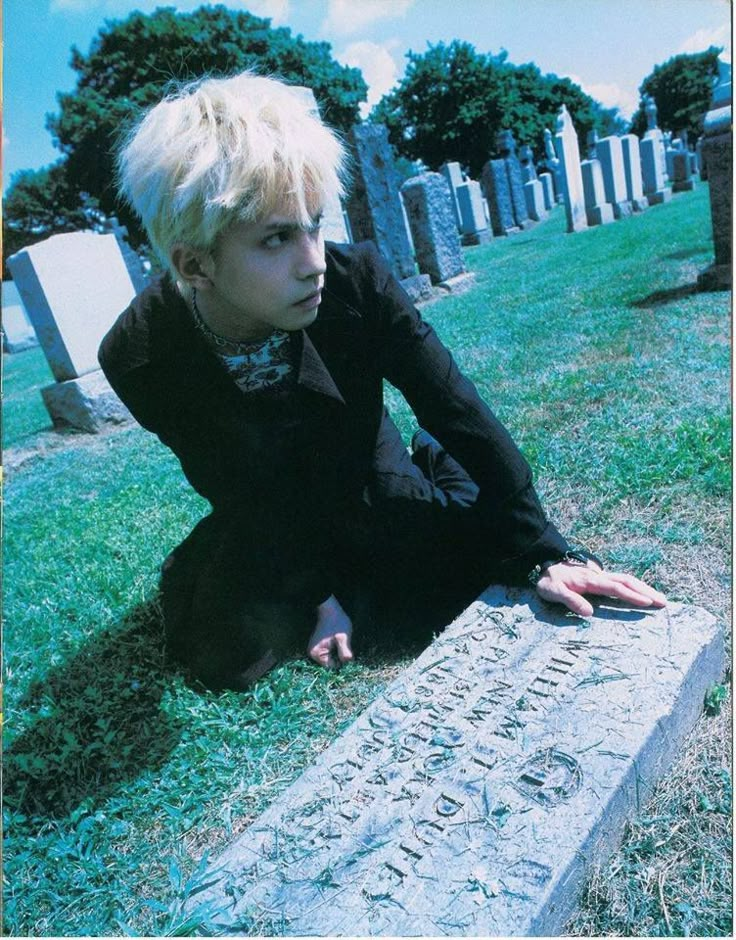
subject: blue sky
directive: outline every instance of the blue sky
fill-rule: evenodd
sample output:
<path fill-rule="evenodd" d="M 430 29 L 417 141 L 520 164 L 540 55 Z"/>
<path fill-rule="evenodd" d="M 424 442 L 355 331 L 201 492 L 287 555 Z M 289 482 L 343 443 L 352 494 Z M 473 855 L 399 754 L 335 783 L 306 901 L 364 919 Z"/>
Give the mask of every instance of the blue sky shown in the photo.
<path fill-rule="evenodd" d="M 272 18 L 273 25 L 285 25 L 310 40 L 328 40 L 338 60 L 361 67 L 371 89 L 371 101 L 378 100 L 403 74 L 407 50 L 422 52 L 429 42 L 467 40 L 480 51 L 498 53 L 503 47 L 515 64 L 533 61 L 544 71 L 569 76 L 606 106 L 618 106 L 626 119 L 636 110 L 639 84 L 655 65 L 678 53 L 702 51 L 711 44 L 725 45 L 730 60 L 730 0 L 229 0 L 225 5 Z M 75 76 L 68 64 L 72 44 L 85 51 L 105 19 L 121 19 L 134 9 L 149 11 L 165 4 L 186 12 L 202 5 L 202 0 L 169 3 L 151 0 L 4 0 L 4 101 L 3 174 L 4 188 L 16 170 L 44 166 L 59 157 L 45 128 L 45 115 L 56 110 L 56 92 L 72 90 Z"/>

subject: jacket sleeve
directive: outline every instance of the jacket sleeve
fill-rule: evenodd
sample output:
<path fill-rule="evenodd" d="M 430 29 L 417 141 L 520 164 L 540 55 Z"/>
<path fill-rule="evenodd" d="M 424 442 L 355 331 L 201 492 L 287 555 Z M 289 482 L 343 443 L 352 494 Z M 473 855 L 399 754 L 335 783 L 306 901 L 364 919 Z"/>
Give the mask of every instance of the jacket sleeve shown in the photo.
<path fill-rule="evenodd" d="M 379 352 L 383 374 L 406 398 L 419 421 L 465 469 L 479 488 L 477 507 L 496 544 L 499 531 L 505 533 L 502 554 L 498 561 L 511 580 L 523 579 L 536 564 L 561 557 L 571 547 L 545 515 L 533 485 L 531 469 L 505 428 L 481 398 L 472 382 L 462 374 L 448 349 L 442 344 L 431 326 L 424 321 L 377 251 L 373 248 L 368 259 L 376 294 L 374 302 L 379 315 Z"/>

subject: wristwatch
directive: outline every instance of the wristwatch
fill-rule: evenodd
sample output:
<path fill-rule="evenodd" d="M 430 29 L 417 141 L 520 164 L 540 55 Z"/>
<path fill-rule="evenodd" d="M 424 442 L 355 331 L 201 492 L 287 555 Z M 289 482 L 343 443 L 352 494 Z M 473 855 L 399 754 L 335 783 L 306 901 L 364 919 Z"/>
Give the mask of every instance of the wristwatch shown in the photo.
<path fill-rule="evenodd" d="M 598 557 L 585 550 L 569 550 L 560 556 L 554 559 L 548 560 L 536 565 L 528 574 L 528 581 L 535 587 L 547 568 L 559 563 L 565 563 L 576 566 L 586 567 L 588 561 L 594 561 L 602 570 L 604 566 Z"/>

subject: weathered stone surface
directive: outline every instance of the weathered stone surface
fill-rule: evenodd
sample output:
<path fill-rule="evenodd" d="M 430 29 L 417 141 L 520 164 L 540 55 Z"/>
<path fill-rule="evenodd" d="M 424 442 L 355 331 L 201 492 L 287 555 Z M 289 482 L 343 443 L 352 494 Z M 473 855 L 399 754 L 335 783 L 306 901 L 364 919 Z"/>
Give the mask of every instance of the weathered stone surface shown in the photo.
<path fill-rule="evenodd" d="M 482 187 L 487 201 L 492 232 L 496 236 L 504 236 L 520 231 L 515 218 L 509 181 L 504 160 L 500 159 L 495 159 L 487 162 L 482 171 Z"/>
<path fill-rule="evenodd" d="M 525 183 L 523 187 L 529 218 L 534 221 L 542 221 L 547 218 L 548 213 L 545 207 L 543 185 L 538 179 L 534 178 Z"/>
<path fill-rule="evenodd" d="M 722 69 L 722 82 L 728 87 L 717 86 L 714 92 L 712 109 L 705 115 L 702 148 L 703 160 L 707 165 L 712 226 L 715 254 L 714 265 L 699 276 L 698 284 L 701 289 L 730 289 L 732 282 L 732 222 L 733 156 L 731 86 L 731 70 L 725 62 Z"/>
<path fill-rule="evenodd" d="M 609 136 L 598 141 L 596 150 L 603 174 L 606 201 L 612 205 L 615 218 L 621 218 L 631 215 L 633 208 L 627 197 L 623 151 L 620 137 L 614 136 Z"/>
<path fill-rule="evenodd" d="M 675 603 L 661 611 L 639 611 L 604 605 L 587 621 L 546 606 L 532 592 L 491 587 L 473 604 L 319 757 L 315 764 L 216 861 L 189 907 L 205 910 L 224 934 L 258 933 L 309 936 L 513 936 L 558 934 L 574 907 L 587 869 L 614 848 L 628 813 L 639 809 L 699 715 L 707 688 L 722 676 L 725 665 L 722 631 L 710 614 Z"/>
<path fill-rule="evenodd" d="M 512 209 L 516 225 L 522 229 L 526 227 L 530 219 L 524 187 L 524 182 L 520 163 L 514 152 L 504 158 L 511 197 Z"/>
<path fill-rule="evenodd" d="M 631 203 L 635 211 L 642 211 L 648 207 L 648 203 L 644 196 L 643 190 L 641 160 L 640 155 L 640 144 L 638 136 L 634 134 L 629 134 L 621 137 L 622 152 L 623 156 L 625 181 L 627 198 Z"/>
<path fill-rule="evenodd" d="M 604 224 L 614 221 L 613 210 L 610 204 L 606 202 L 601 166 L 597 159 L 582 161 L 581 166 L 583 181 L 587 221 L 589 226 Z"/>
<path fill-rule="evenodd" d="M 27 315 L 18 291 L 13 281 L 2 281 L 2 334 L 3 350 L 10 353 L 16 353 L 38 345 L 38 341 L 30 321 Z"/>
<path fill-rule="evenodd" d="M 70 426 L 92 433 L 97 433 L 105 424 L 116 424 L 134 420 L 128 410 L 113 391 L 100 369 L 75 379 L 55 383 L 40 390 L 44 403 L 55 426 Z"/>
<path fill-rule="evenodd" d="M 587 224 L 579 148 L 577 135 L 567 108 L 563 104 L 558 117 L 555 145 L 564 182 L 564 202 L 567 220 L 567 231 L 571 233 L 587 229 Z"/>
<path fill-rule="evenodd" d="M 409 221 L 418 265 L 420 272 L 429 274 L 434 285 L 463 273 L 466 269 L 460 240 L 452 209 L 452 201 L 447 181 L 441 173 L 427 172 L 411 178 L 402 185 L 401 192 Z"/>
<path fill-rule="evenodd" d="M 416 273 L 412 249 L 407 229 L 402 201 L 399 193 L 400 183 L 394 164 L 393 152 L 388 141 L 388 132 L 385 126 L 362 124 L 354 127 L 350 133 L 354 158 L 353 189 L 347 204 L 347 211 L 353 237 L 357 242 L 366 239 L 373 239 L 381 253 L 390 265 L 395 276 L 400 279 L 411 277 Z"/>
<path fill-rule="evenodd" d="M 685 150 L 679 151 L 673 151 L 672 158 L 672 190 L 674 193 L 687 191 L 692 191 L 695 186 L 695 182 L 692 176 L 692 169 L 689 152 Z"/>
<path fill-rule="evenodd" d="M 418 274 L 401 280 L 400 284 L 414 303 L 429 300 L 434 298 L 434 292 L 432 286 L 431 280 L 428 274 Z"/>
<path fill-rule="evenodd" d="M 8 265 L 50 367 L 57 381 L 72 379 L 98 369 L 97 351 L 102 338 L 133 297 L 135 292 L 114 234 L 100 235 L 90 232 L 74 232 L 54 236 L 23 249 L 8 259 Z"/>
<path fill-rule="evenodd" d="M 475 245 L 487 243 L 493 236 L 488 225 L 480 183 L 474 180 L 469 180 L 456 188 L 457 203 L 461 221 L 460 229 L 461 233 L 461 240 L 464 245 Z"/>

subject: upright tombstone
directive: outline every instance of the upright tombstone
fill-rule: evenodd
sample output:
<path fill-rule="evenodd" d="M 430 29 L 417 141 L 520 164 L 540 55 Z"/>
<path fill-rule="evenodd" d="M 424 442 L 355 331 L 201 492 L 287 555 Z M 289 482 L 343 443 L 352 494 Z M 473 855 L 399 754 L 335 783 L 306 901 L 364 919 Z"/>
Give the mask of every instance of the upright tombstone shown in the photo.
<path fill-rule="evenodd" d="M 505 236 L 520 231 L 515 217 L 510 187 L 505 162 L 501 159 L 492 159 L 487 162 L 483 169 L 481 182 L 488 206 L 491 228 L 495 236 Z"/>
<path fill-rule="evenodd" d="M 683 148 L 674 151 L 672 155 L 672 189 L 673 193 L 691 191 L 695 188 L 695 182 L 692 173 L 692 167 L 689 151 Z"/>
<path fill-rule="evenodd" d="M 524 183 L 523 187 L 527 210 L 530 219 L 534 221 L 542 221 L 546 219 L 548 215 L 548 211 L 545 206 L 544 190 L 543 185 L 540 180 L 535 178 Z"/>
<path fill-rule="evenodd" d="M 696 143 L 696 149 L 699 177 L 702 182 L 707 181 L 707 171 L 703 154 L 702 147 L 704 138 L 701 134 Z"/>
<path fill-rule="evenodd" d="M 564 196 L 564 179 L 559 160 L 555 152 L 552 133 L 548 128 L 544 128 L 544 135 L 545 157 L 545 165 L 552 175 L 555 189 L 555 199 L 557 203 L 562 203 Z"/>
<path fill-rule="evenodd" d="M 612 206 L 614 217 L 618 219 L 632 214 L 633 208 L 627 198 L 626 181 L 623 153 L 621 138 L 614 136 L 609 136 L 598 141 L 596 150 L 602 169 L 606 199 Z"/>
<path fill-rule="evenodd" d="M 460 229 L 461 235 L 461 241 L 463 245 L 476 245 L 483 244 L 491 240 L 492 235 L 488 225 L 485 208 L 486 204 L 483 198 L 480 183 L 474 180 L 469 180 L 456 188 L 457 203 L 461 221 Z"/>
<path fill-rule="evenodd" d="M 621 138 L 627 200 L 630 202 L 634 211 L 642 211 L 648 207 L 648 201 L 644 199 L 639 138 L 634 134 L 628 134 Z"/>
<path fill-rule="evenodd" d="M 496 141 L 497 148 L 504 162 L 508 179 L 514 217 L 517 226 L 522 229 L 529 223 L 529 216 L 526 197 L 524 191 L 524 183 L 521 166 L 516 153 L 516 143 L 511 130 L 502 130 L 497 134 Z"/>
<path fill-rule="evenodd" d="M 640 143 L 640 153 L 642 173 L 642 186 L 644 195 L 650 205 L 660 204 L 669 200 L 672 194 L 670 188 L 666 188 L 658 144 L 654 138 L 644 138 Z"/>
<path fill-rule="evenodd" d="M 26 311 L 15 283 L 10 280 L 2 281 L 2 346 L 4 352 L 17 353 L 38 345 L 38 340 Z"/>
<path fill-rule="evenodd" d="M 525 183 L 538 178 L 534 162 L 532 148 L 528 145 L 523 145 L 519 150 L 519 160 L 521 167 L 523 183 Z"/>
<path fill-rule="evenodd" d="M 129 414 L 110 387 L 99 368 L 96 352 L 103 337 L 134 296 L 135 290 L 114 234 L 101 235 L 90 232 L 74 232 L 57 235 L 22 250 L 8 259 L 8 265 L 56 381 L 55 385 L 42 389 L 42 397 L 54 424 L 67 424 L 92 432 L 97 432 L 104 423 L 116 423 L 129 418 Z"/>
<path fill-rule="evenodd" d="M 400 195 L 400 181 L 394 165 L 393 153 L 388 140 L 388 131 L 384 125 L 361 124 L 351 129 L 350 136 L 354 157 L 354 184 L 352 194 L 346 206 L 353 235 L 356 241 L 372 239 L 393 270 L 394 275 L 400 279 L 411 277 L 416 272 Z"/>
<path fill-rule="evenodd" d="M 730 289 L 732 285 L 732 196 L 733 164 L 731 68 L 719 60 L 719 81 L 714 90 L 711 109 L 705 116 L 702 150 L 707 166 L 712 227 L 715 255 L 714 264 L 699 276 L 698 284 L 701 289 Z"/>
<path fill-rule="evenodd" d="M 614 221 L 613 210 L 610 204 L 606 201 L 601 166 L 597 159 L 589 159 L 581 163 L 581 167 L 583 182 L 587 224 L 592 227 Z"/>
<path fill-rule="evenodd" d="M 348 243 L 351 239 L 339 199 L 333 196 L 323 208 L 322 229 L 327 240 L 340 243 Z M 292 93 L 301 98 L 316 117 L 320 117 L 319 107 L 312 89 L 304 86 L 291 86 Z"/>
<path fill-rule="evenodd" d="M 430 275 L 433 284 L 443 283 L 466 272 L 459 235 L 454 220 L 451 196 L 446 178 L 441 173 L 427 172 L 411 178 L 402 185 L 401 191 L 411 228 L 419 271 Z"/>
<path fill-rule="evenodd" d="M 457 194 L 457 190 L 465 181 L 460 164 L 456 162 L 447 162 L 441 166 L 439 171 L 447 181 L 452 203 L 453 214 L 458 229 L 461 229 L 461 220 L 458 203 Z"/>
<path fill-rule="evenodd" d="M 564 202 L 567 220 L 567 231 L 570 233 L 585 230 L 587 226 L 583 183 L 577 134 L 566 106 L 563 104 L 558 117 L 555 140 L 555 145 L 564 181 Z"/>
<path fill-rule="evenodd" d="M 544 201 L 545 208 L 549 211 L 555 206 L 556 202 L 555 197 L 553 177 L 551 171 L 542 171 L 539 175 L 539 179 L 542 184 Z"/>
<path fill-rule="evenodd" d="M 655 145 L 655 151 L 659 160 L 663 177 L 667 180 L 667 167 L 665 153 L 665 142 L 663 132 L 657 125 L 657 108 L 655 100 L 652 96 L 648 95 L 643 98 L 648 127 L 643 139 L 650 139 L 654 141 Z"/>

